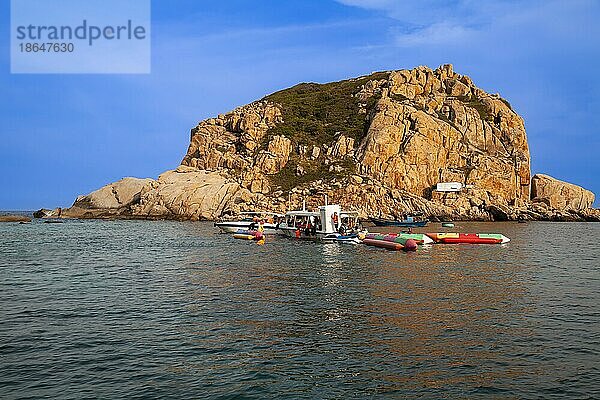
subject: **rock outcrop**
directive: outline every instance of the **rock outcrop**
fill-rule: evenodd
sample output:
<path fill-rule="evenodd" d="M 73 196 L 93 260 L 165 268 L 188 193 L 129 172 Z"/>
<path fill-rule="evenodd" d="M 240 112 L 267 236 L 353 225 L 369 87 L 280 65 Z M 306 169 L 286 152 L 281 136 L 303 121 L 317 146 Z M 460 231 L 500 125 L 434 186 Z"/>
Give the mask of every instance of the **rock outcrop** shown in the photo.
<path fill-rule="evenodd" d="M 403 213 L 420 211 L 432 218 L 488 220 L 517 219 L 593 219 L 595 214 L 587 209 L 593 204 L 593 194 L 573 185 L 552 183 L 540 178 L 533 184 L 534 202 L 530 202 L 530 156 L 523 119 L 498 94 L 490 94 L 477 87 L 468 76 L 456 74 L 450 64 L 433 70 L 427 67 L 376 73 L 359 78 L 325 84 L 304 83 L 281 91 L 217 117 L 202 121 L 192 129 L 189 148 L 178 169 L 164 173 L 156 180 L 125 179 L 77 199 L 72 208 L 58 212 L 61 216 L 145 218 L 214 219 L 246 209 L 282 211 L 299 206 L 304 201 L 315 206 L 321 203 L 325 194 L 346 208 L 357 210 L 364 216 L 393 217 Z M 438 182 L 458 182 L 466 188 L 458 193 L 435 192 Z"/>
<path fill-rule="evenodd" d="M 28 217 L 23 215 L 0 215 L 0 222 L 11 222 L 24 223 L 31 222 L 31 218 Z"/>
<path fill-rule="evenodd" d="M 166 216 L 170 218 L 195 220 L 202 219 L 216 219 L 225 212 L 229 204 L 244 199 L 251 199 L 248 190 L 242 190 L 237 182 L 230 181 L 218 173 L 198 170 L 190 167 L 180 166 L 176 170 L 164 172 L 149 188 L 142 190 L 139 203 L 132 207 L 132 214 L 152 218 L 160 218 Z"/>
<path fill-rule="evenodd" d="M 537 174 L 532 178 L 531 189 L 531 198 L 533 203 L 543 203 L 550 207 L 561 210 L 574 210 L 579 211 L 591 208 L 595 199 L 594 193 L 579 186 L 559 180 L 547 175 L 541 174 Z"/>
<path fill-rule="evenodd" d="M 69 209 L 44 210 L 39 216 L 47 218 L 121 218 L 154 219 L 183 219 L 187 220 L 214 219 L 228 211 L 227 207 L 236 202 L 250 202 L 257 196 L 217 172 L 209 172 L 181 165 L 176 170 L 168 171 L 160 175 L 158 180 L 129 178 L 105 186 L 100 189 L 85 196 L 80 196 Z"/>
<path fill-rule="evenodd" d="M 449 65 L 434 71 L 421 67 L 411 71 L 391 72 L 388 81 L 381 84 L 382 95 L 373 111 L 366 137 L 362 141 L 358 156 L 360 174 L 374 177 L 392 188 L 402 188 L 412 193 L 426 197 L 433 186 L 439 182 L 460 182 L 473 185 L 476 190 L 487 193 L 487 202 L 516 205 L 529 199 L 529 151 L 523 121 L 506 102 L 477 88 L 468 77 L 455 74 Z"/>
<path fill-rule="evenodd" d="M 152 183 L 153 179 L 143 179 L 127 177 L 113 183 L 105 186 L 87 195 L 78 197 L 73 206 L 85 209 L 120 209 L 125 208 L 134 203 L 140 201 L 140 193 Z"/>

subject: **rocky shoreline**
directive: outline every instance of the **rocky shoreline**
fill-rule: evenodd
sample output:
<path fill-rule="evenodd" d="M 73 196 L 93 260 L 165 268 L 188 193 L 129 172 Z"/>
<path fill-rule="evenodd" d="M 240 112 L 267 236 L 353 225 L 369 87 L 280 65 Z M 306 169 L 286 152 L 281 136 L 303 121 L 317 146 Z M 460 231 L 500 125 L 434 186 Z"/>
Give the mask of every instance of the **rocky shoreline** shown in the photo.
<path fill-rule="evenodd" d="M 467 192 L 452 195 L 444 199 L 445 203 L 453 202 L 454 208 L 437 201 L 430 201 L 400 190 L 392 190 L 374 182 L 364 181 L 359 184 L 344 185 L 336 181 L 328 186 L 318 181 L 305 188 L 293 188 L 287 201 L 281 196 L 272 202 L 266 197 L 260 196 L 255 203 L 257 207 L 247 209 L 282 213 L 288 210 L 288 200 L 292 205 L 292 209 L 297 209 L 304 199 L 309 208 L 314 208 L 322 204 L 324 193 L 331 200 L 358 212 L 361 218 L 366 219 L 376 214 L 374 204 L 384 209 L 397 208 L 421 212 L 431 221 L 560 221 L 564 222 L 579 221 L 600 222 L 600 210 L 589 207 L 578 208 L 580 204 L 592 204 L 594 200 L 593 194 L 577 186 L 548 177 L 535 175 L 532 179 L 537 196 L 520 207 L 488 204 Z M 156 181 L 149 179 L 125 178 L 84 196 L 80 196 L 70 208 L 41 209 L 34 213 L 34 218 L 121 219 L 148 220 L 207 220 L 212 221 L 237 214 L 225 207 L 230 199 L 239 198 L 245 194 L 238 186 L 232 190 L 223 177 L 206 177 L 201 180 L 185 166 L 170 172 L 167 180 L 162 176 Z M 203 214 L 197 215 L 190 213 L 189 203 L 202 205 Z M 195 186 L 204 187 L 200 197 L 182 198 L 181 194 L 186 192 L 198 196 Z M 356 197 L 365 199 L 364 208 L 351 206 Z M 194 188 L 184 187 L 191 184 Z"/>
<path fill-rule="evenodd" d="M 0 215 L 0 222 L 26 223 L 31 222 L 31 218 L 21 215 L 14 215 L 10 214 L 12 215 Z"/>
<path fill-rule="evenodd" d="M 38 211 L 35 216 L 46 218 L 72 218 L 214 220 L 248 210 L 283 212 L 300 207 L 304 200 L 310 209 L 322 204 L 324 195 L 345 209 L 357 211 L 361 217 L 394 218 L 405 213 L 421 212 L 431 220 L 503 221 L 508 220 L 600 221 L 600 211 L 592 208 L 595 194 L 578 186 L 544 175 L 530 176 L 530 155 L 523 120 L 505 99 L 478 88 L 468 76 L 456 74 L 450 64 L 433 70 L 427 67 L 374 73 L 363 77 L 325 84 L 300 84 L 229 112 L 200 122 L 191 132 L 189 148 L 180 166 L 153 179 L 124 178 L 78 198 L 70 208 Z M 436 183 L 457 182 L 465 188 L 459 192 L 436 192 Z"/>

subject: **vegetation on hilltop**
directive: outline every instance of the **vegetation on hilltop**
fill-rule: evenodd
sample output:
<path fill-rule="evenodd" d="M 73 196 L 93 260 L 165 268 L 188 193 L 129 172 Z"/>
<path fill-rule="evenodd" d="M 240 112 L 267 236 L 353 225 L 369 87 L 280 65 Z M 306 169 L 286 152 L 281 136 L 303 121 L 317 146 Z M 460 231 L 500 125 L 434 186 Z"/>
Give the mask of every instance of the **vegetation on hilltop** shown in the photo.
<path fill-rule="evenodd" d="M 359 100 L 354 97 L 368 81 L 376 79 L 387 79 L 389 72 L 377 72 L 370 75 L 359 78 L 323 84 L 311 83 L 303 83 L 267 96 L 263 99 L 280 105 L 283 113 L 283 122 L 269 130 L 269 137 L 282 134 L 298 144 L 322 145 L 333 141 L 338 132 L 359 141 L 365 133 L 366 128 L 365 113 L 360 113 Z M 371 98 L 366 109 L 370 109 L 375 103 L 377 98 Z"/>

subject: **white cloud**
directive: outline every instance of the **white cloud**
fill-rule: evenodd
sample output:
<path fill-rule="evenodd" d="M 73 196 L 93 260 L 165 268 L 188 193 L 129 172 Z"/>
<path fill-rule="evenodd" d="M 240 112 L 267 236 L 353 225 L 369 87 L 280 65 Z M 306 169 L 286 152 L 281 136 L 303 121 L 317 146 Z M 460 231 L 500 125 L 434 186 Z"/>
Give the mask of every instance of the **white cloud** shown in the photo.
<path fill-rule="evenodd" d="M 476 33 L 476 30 L 471 28 L 446 22 L 442 22 L 428 26 L 422 29 L 418 29 L 409 33 L 396 33 L 394 40 L 396 46 L 403 47 L 409 47 L 425 45 L 441 45 L 451 43 L 458 43 L 466 41 L 471 35 Z"/>
<path fill-rule="evenodd" d="M 445 0 L 402 0 L 398 1 L 386 0 L 335 0 L 341 4 L 372 10 L 376 10 L 384 12 L 391 18 L 416 26 L 433 24 L 452 21 L 456 24 L 461 23 L 476 23 L 485 17 L 490 13 L 494 13 L 499 7 L 505 7 L 514 0 L 507 0 L 499 2 L 491 2 L 488 0 L 482 0 L 475 2 L 472 0 L 457 0 L 453 1 Z"/>
<path fill-rule="evenodd" d="M 507 15 L 523 14 L 549 3 L 542 3 L 538 0 L 523 1 L 511 0 L 420 0 L 335 0 L 341 4 L 372 10 L 380 11 L 392 20 L 397 21 L 397 26 L 392 30 L 393 44 L 402 47 L 443 44 L 458 40 L 464 41 L 478 32 L 485 32 L 500 19 L 506 18 Z"/>
<path fill-rule="evenodd" d="M 369 9 L 388 9 L 392 7 L 396 3 L 392 0 L 335 0 L 338 2 L 345 5 L 352 6 Z"/>

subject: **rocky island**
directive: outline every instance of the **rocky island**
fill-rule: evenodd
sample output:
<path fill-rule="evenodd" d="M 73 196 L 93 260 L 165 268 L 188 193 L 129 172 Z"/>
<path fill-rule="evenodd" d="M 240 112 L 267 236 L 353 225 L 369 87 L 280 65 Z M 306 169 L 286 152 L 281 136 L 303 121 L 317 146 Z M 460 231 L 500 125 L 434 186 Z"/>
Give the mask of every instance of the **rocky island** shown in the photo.
<path fill-rule="evenodd" d="M 245 210 L 281 212 L 299 207 L 304 199 L 310 208 L 322 204 L 324 194 L 346 209 L 358 211 L 362 217 L 372 216 L 392 218 L 404 213 L 421 212 L 433 220 L 600 220 L 600 210 L 593 209 L 594 193 L 546 175 L 531 176 L 529 148 L 523 120 L 505 99 L 478 88 L 468 76 L 454 73 L 452 65 L 444 65 L 434 70 L 423 66 L 408 70 L 377 72 L 367 76 L 326 84 L 302 83 L 226 113 L 200 122 L 191 132 L 189 148 L 180 165 L 154 179 L 126 178 L 79 197 L 69 209 L 38 210 L 37 217 L 213 220 Z M 437 183 L 459 182 L 462 190 L 450 192 L 436 190 Z"/>

